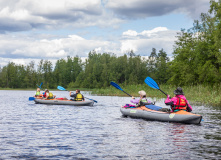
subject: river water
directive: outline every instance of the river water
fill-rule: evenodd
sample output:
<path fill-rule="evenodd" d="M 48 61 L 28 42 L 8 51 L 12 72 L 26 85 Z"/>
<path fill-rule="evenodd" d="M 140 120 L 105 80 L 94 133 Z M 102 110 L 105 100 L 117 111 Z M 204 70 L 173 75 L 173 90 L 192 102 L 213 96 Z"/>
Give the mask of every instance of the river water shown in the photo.
<path fill-rule="evenodd" d="M 83 159 L 87 160 L 92 159 L 100 160 L 105 159 L 111 160 L 122 159 L 199 159 L 221 159 L 221 107 L 216 107 L 199 105 L 197 106 L 192 105 L 194 113 L 200 114 L 204 117 L 200 125 L 189 125 L 185 124 L 150 121 L 140 119 L 124 118 L 120 111 L 120 106 L 130 102 L 130 97 L 104 96 L 92 96 L 87 92 L 83 92 L 85 96 L 98 101 L 93 107 L 86 106 L 80 107 L 61 105 L 50 105 L 36 104 L 32 101 L 27 100 L 30 96 L 34 95 L 35 91 L 7 91 L 1 90 L 0 95 L 1 102 L 0 109 L 0 159 L 54 159 Z M 62 91 L 54 91 L 53 93 L 59 97 L 68 97 L 68 92 Z M 156 105 L 165 106 L 163 100 L 157 100 Z"/>

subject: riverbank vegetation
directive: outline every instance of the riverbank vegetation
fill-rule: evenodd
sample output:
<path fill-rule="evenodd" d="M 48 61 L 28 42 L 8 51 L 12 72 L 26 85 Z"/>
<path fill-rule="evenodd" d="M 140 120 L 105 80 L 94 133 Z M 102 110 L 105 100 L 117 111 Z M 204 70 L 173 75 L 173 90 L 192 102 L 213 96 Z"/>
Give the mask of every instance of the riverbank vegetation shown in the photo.
<path fill-rule="evenodd" d="M 221 90 L 221 86 L 219 85 L 213 86 L 194 85 L 196 86 L 183 86 L 183 90 L 186 97 L 191 103 L 192 104 L 205 104 L 210 105 L 221 106 L 221 94 L 220 96 Z M 156 89 L 150 88 L 148 85 L 145 84 L 141 85 L 128 85 L 130 86 L 121 85 L 121 88 L 126 92 L 135 97 L 139 97 L 138 91 L 142 90 L 146 91 L 148 97 L 159 99 L 163 98 L 165 99 L 166 97 L 162 92 Z M 117 96 L 129 96 L 124 93 L 124 92 L 119 90 L 112 86 L 109 87 L 105 89 L 97 89 L 92 91 L 92 94 L 102 95 L 104 96 L 108 95 Z M 176 88 L 176 86 L 172 85 L 165 85 L 165 84 L 160 86 L 160 89 L 171 96 L 171 97 L 175 95 L 173 93 Z"/>
<path fill-rule="evenodd" d="M 178 86 L 183 87 L 187 97 L 194 100 L 207 103 L 210 102 L 217 104 L 221 102 L 220 92 L 221 74 L 221 3 L 210 0 L 210 10 L 206 13 L 202 13 L 200 20 L 196 20 L 192 28 L 188 29 L 182 29 L 177 35 L 177 40 L 174 45 L 173 57 L 171 61 L 163 49 L 158 51 L 153 47 L 151 53 L 143 53 L 144 57 L 139 56 L 132 50 L 122 56 L 118 56 L 113 53 L 98 53 L 92 50 L 88 55 L 88 57 L 84 63 L 79 56 L 73 57 L 68 56 L 67 59 L 58 59 L 54 67 L 49 60 L 41 60 L 36 69 L 34 61 L 27 66 L 21 65 L 17 65 L 10 61 L 7 66 L 0 68 L 0 88 L 34 88 L 43 81 L 43 88 L 56 89 L 59 84 L 66 88 L 86 88 L 96 90 L 96 93 L 103 94 L 102 92 L 108 92 L 110 96 L 114 92 L 109 83 L 113 81 L 126 87 L 132 95 L 137 93 L 138 87 L 144 85 L 144 79 L 148 76 L 152 78 L 168 93 L 172 94 L 174 89 Z M 152 96 L 162 97 L 161 93 L 154 91 L 148 92 Z M 140 88 L 149 88 L 147 86 Z"/>

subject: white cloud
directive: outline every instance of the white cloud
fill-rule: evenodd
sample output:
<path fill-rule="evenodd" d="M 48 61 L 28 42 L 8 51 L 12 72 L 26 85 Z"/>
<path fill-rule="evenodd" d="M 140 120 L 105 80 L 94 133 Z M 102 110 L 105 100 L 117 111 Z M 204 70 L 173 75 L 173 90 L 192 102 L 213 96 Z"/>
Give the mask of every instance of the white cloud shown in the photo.
<path fill-rule="evenodd" d="M 137 31 L 131 30 L 130 30 L 123 32 L 122 36 L 125 38 L 135 38 L 144 37 L 148 38 L 146 37 L 151 37 L 155 36 L 160 35 L 159 33 L 166 31 L 167 31 L 169 30 L 165 27 L 157 27 L 151 30 L 145 30 L 140 33 L 135 32 Z"/>
<path fill-rule="evenodd" d="M 123 32 L 123 36 L 137 36 L 137 32 L 132 30 L 127 30 L 129 31 Z"/>
<path fill-rule="evenodd" d="M 70 35 L 67 37 L 69 37 L 73 40 L 85 40 L 85 39 L 79 36 L 75 35 Z"/>
<path fill-rule="evenodd" d="M 62 38 L 58 39 L 54 39 L 50 40 L 46 39 L 36 40 L 38 39 L 29 38 L 23 39 L 23 37 L 7 35 L 0 35 L 0 43 L 4 45 L 0 45 L 0 56 L 7 58 L 17 58 L 21 57 L 32 58 L 63 58 L 67 56 L 75 56 L 77 55 L 82 57 L 86 57 L 89 52 L 97 48 L 99 48 L 100 51 L 104 52 L 109 50 L 112 51 L 111 47 L 116 47 L 114 43 L 112 42 L 100 40 L 91 40 L 85 39 L 77 35 L 70 35 L 67 37 Z"/>
<path fill-rule="evenodd" d="M 159 50 L 163 48 L 167 53 L 167 54 L 171 55 L 173 48 L 174 41 L 176 40 L 176 37 L 175 37 L 178 31 L 173 31 L 169 30 L 165 27 L 158 27 L 151 30 L 146 30 L 139 33 L 137 33 L 136 31 L 132 31 L 130 30 L 123 33 L 122 35 L 124 38 L 122 41 L 121 39 L 121 53 L 126 53 L 131 50 L 132 50 L 136 53 L 142 55 L 149 56 L 151 52 L 152 48 L 157 48 L 155 49 Z M 125 40 L 125 35 L 127 35 L 127 40 L 126 38 Z M 132 33 L 136 33 L 137 34 L 129 34 Z"/>
<path fill-rule="evenodd" d="M 155 28 L 151 30 L 146 30 L 140 33 L 140 35 L 149 37 L 156 34 L 156 33 L 164 31 L 168 31 L 169 30 L 165 27 L 158 27 L 156 28 Z"/>
<path fill-rule="evenodd" d="M 159 51 L 162 47 L 170 55 L 172 51 L 172 46 L 174 42 L 176 33 L 178 31 L 171 31 L 164 27 L 158 27 L 151 30 L 147 30 L 140 32 L 129 30 L 122 33 L 122 39 L 117 41 L 112 41 L 98 40 L 94 39 L 92 40 L 86 39 L 78 35 L 68 35 L 67 37 L 51 39 L 42 39 L 38 40 L 31 37 L 27 37 L 24 39 L 23 37 L 8 35 L 0 35 L 0 44 L 4 44 L 0 46 L 0 57 L 4 58 L 25 59 L 57 59 L 64 58 L 68 56 L 74 56 L 87 57 L 90 51 L 94 50 L 100 53 L 109 52 L 114 53 L 118 55 L 122 55 L 128 51 L 133 50 L 137 54 L 144 56 L 150 55 L 152 48 L 156 48 Z M 0 63 L 0 64 L 4 64 L 3 58 Z"/>
<path fill-rule="evenodd" d="M 98 26 L 102 27 L 107 26 L 112 26 L 114 27 L 123 21 L 118 18 L 116 18 L 110 13 L 106 12 L 104 7 L 102 5 L 100 0 L 83 0 L 79 1 L 61 0 L 17 0 L 12 2 L 5 0 L 0 1 L 0 19 L 1 23 L 0 28 L 0 32 L 5 33 L 5 32 L 24 31 L 43 28 L 45 29 L 66 28 L 64 27 L 73 28 L 79 28 L 91 26 Z"/>

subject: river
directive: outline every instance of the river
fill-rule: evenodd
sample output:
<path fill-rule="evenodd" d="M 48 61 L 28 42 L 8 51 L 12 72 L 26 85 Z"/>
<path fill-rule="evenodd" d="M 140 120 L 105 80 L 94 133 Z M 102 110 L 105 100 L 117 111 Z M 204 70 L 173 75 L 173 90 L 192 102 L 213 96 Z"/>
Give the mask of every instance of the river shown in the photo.
<path fill-rule="evenodd" d="M 93 159 L 97 160 L 136 159 L 213 159 L 221 159 L 221 106 L 217 107 L 198 105 L 192 105 L 193 112 L 203 116 L 203 120 L 200 125 L 190 125 L 184 124 L 153 121 L 148 121 L 141 119 L 123 118 L 119 106 L 129 103 L 131 97 L 103 96 L 94 96 L 87 92 L 83 92 L 84 96 L 99 101 L 92 107 L 88 106 L 78 107 L 63 105 L 51 105 L 35 104 L 34 101 L 29 101 L 28 98 L 34 95 L 35 91 L 12 91 L 0 90 L 0 96 L 1 100 L 0 111 L 0 160 L 23 159 L 51 159 L 56 160 L 65 159 L 83 159 L 88 160 Z M 68 97 L 68 92 L 62 91 L 52 91 L 58 97 Z M 156 101 L 156 105 L 165 106 L 163 99 Z"/>

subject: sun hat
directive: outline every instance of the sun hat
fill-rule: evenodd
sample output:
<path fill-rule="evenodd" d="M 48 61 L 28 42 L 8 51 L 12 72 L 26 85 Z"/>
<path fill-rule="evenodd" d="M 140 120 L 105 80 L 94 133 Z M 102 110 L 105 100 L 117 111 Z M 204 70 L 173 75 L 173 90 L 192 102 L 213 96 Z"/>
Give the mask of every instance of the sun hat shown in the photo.
<path fill-rule="evenodd" d="M 174 94 L 177 95 L 184 95 L 184 93 L 181 87 L 177 87 L 177 88 L 178 89 L 174 90 Z"/>
<path fill-rule="evenodd" d="M 139 95 L 146 96 L 146 92 L 142 90 L 137 93 L 141 94 Z"/>

